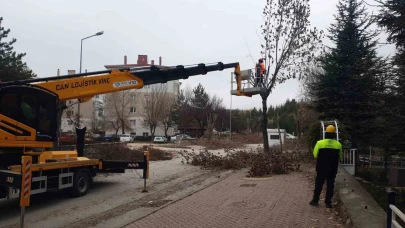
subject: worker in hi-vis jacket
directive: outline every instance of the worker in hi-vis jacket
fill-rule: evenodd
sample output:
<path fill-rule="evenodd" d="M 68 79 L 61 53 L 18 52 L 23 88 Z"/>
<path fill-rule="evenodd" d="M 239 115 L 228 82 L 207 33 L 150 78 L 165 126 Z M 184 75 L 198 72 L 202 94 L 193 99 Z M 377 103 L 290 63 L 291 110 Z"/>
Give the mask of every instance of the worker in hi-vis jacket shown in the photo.
<path fill-rule="evenodd" d="M 334 191 L 334 184 L 336 176 L 338 169 L 338 164 L 343 155 L 342 151 L 342 147 L 341 143 L 335 140 L 336 136 L 336 129 L 333 125 L 329 125 L 326 129 L 325 135 L 325 139 L 321 140 L 317 142 L 313 151 L 313 154 L 316 159 L 316 176 L 314 193 L 313 198 L 309 204 L 313 206 L 318 206 L 318 203 L 321 191 L 326 179 L 327 187 L 325 200 L 325 204 L 327 208 L 332 208 L 332 199 Z"/>

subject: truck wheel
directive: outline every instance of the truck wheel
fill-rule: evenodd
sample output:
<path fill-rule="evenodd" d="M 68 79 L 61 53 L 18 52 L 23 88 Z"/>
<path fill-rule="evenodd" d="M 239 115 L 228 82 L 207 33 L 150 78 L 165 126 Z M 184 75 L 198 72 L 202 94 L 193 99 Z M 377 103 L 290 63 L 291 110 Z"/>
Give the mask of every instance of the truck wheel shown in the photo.
<path fill-rule="evenodd" d="M 73 186 L 71 190 L 72 196 L 75 197 L 80 197 L 86 195 L 91 185 L 91 179 L 88 173 L 87 172 L 82 170 L 82 171 L 77 172 L 76 177 L 75 175 Z"/>

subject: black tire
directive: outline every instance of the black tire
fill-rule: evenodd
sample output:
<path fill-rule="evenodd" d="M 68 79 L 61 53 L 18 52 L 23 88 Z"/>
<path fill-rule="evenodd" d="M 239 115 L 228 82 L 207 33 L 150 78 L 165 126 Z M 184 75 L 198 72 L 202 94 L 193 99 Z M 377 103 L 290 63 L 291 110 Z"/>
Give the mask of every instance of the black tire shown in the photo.
<path fill-rule="evenodd" d="M 83 170 L 76 172 L 74 179 L 73 186 L 71 189 L 71 193 L 73 197 L 80 197 L 86 195 L 91 186 L 91 178 L 87 172 Z"/>

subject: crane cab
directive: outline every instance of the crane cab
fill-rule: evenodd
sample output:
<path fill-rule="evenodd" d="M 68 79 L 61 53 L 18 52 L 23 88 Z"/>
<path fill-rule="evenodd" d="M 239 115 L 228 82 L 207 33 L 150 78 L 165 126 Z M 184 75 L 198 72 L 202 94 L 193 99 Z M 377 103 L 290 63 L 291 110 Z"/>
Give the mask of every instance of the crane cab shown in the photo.
<path fill-rule="evenodd" d="M 240 74 L 236 74 L 232 77 L 231 81 L 232 79 L 231 95 L 241 96 L 245 96 L 249 97 L 266 92 L 266 88 L 265 87 L 256 76 L 253 69 L 250 69 L 246 70 L 240 71 Z M 234 82 L 236 84 L 237 88 L 236 90 L 233 90 L 233 86 Z"/>
<path fill-rule="evenodd" d="M 58 96 L 51 92 L 38 87 L 25 85 L 15 85 L 11 86 L 0 87 L 0 147 L 3 148 L 15 147 L 34 148 L 49 148 L 56 139 L 57 125 L 57 113 L 59 101 Z"/>

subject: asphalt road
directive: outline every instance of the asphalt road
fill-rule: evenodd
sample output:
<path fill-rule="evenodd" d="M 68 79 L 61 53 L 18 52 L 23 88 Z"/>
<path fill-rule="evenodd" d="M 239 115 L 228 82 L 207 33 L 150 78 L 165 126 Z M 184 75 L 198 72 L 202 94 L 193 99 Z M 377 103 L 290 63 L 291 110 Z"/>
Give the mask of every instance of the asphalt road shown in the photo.
<path fill-rule="evenodd" d="M 174 201 L 203 188 L 222 179 L 229 172 L 221 173 L 216 171 L 202 170 L 198 167 L 182 164 L 180 156 L 170 161 L 161 161 L 151 163 L 150 172 L 150 179 L 148 179 L 148 193 L 141 193 L 143 186 L 143 181 L 140 177 L 141 171 L 137 170 L 138 174 L 134 171 L 127 170 L 126 174 L 111 174 L 108 176 L 100 176 L 96 177 L 92 188 L 85 196 L 78 198 L 69 198 L 65 192 L 47 193 L 39 195 L 35 195 L 31 197 L 31 205 L 26 208 L 26 214 L 25 221 L 26 227 L 33 228 L 61 227 L 65 228 L 106 227 L 110 228 L 123 226 L 154 211 L 161 206 L 169 202 Z M 13 199 L 9 200 L 0 200 L 0 227 L 19 227 L 20 208 L 18 199 Z"/>

